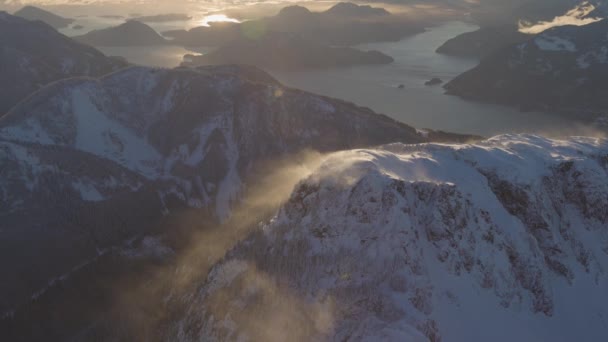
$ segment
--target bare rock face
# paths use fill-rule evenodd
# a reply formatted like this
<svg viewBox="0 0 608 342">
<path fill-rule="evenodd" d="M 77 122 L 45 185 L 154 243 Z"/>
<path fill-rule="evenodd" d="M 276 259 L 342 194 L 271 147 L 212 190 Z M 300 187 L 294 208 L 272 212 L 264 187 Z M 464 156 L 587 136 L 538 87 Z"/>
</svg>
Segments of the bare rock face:
<svg viewBox="0 0 608 342">
<path fill-rule="evenodd" d="M 233 249 L 213 270 L 206 283 L 188 302 L 190 309 L 175 325 L 174 334 L 185 340 L 196 340 L 203 336 L 212 340 L 247 338 L 262 340 L 276 338 L 275 332 L 289 328 L 296 340 L 324 340 L 333 341 L 374 339 L 396 341 L 530 340 L 534 339 L 564 341 L 580 338 L 591 340 L 607 335 L 606 294 L 608 255 L 608 162 L 608 141 L 581 137 L 562 141 L 524 135 L 501 136 L 473 145 L 391 145 L 375 149 L 343 152 L 329 155 L 321 167 L 299 185 L 275 218 Z"/>
</svg>

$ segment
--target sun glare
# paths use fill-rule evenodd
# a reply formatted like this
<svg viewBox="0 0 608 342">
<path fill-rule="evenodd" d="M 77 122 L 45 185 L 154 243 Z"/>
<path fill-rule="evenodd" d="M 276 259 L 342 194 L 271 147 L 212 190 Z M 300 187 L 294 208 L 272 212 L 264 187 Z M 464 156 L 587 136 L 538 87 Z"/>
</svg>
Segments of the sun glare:
<svg viewBox="0 0 608 342">
<path fill-rule="evenodd" d="M 210 26 L 210 23 L 215 22 L 228 22 L 239 23 L 240 21 L 234 18 L 231 18 L 223 14 L 216 14 L 212 15 L 209 15 L 203 18 L 201 22 L 202 26 Z"/>
</svg>

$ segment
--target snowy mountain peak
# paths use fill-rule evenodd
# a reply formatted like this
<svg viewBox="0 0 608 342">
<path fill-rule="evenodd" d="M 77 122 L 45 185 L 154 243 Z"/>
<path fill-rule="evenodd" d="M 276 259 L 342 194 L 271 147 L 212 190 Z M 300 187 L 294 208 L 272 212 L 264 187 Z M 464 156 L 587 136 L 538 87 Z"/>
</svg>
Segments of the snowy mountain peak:
<svg viewBox="0 0 608 342">
<path fill-rule="evenodd" d="M 608 279 L 608 211 L 608 140 L 590 138 L 550 139 L 529 135 L 502 135 L 474 145 L 419 144 L 415 145 L 394 144 L 374 149 L 354 150 L 329 155 L 316 172 L 297 186 L 290 199 L 273 220 L 234 248 L 214 270 L 185 318 L 177 324 L 184 340 L 195 340 L 202 335 L 217 340 L 239 336 L 257 339 L 273 313 L 268 308 L 285 311 L 282 322 L 319 340 L 365 339 L 440 341 L 490 340 L 494 341 L 535 340 L 569 341 L 577 339 L 596 340 L 607 334 L 608 313 L 603 305 L 608 299 L 605 289 Z M 298 302 L 296 308 L 282 308 L 280 301 Z M 268 291 L 279 297 L 276 301 L 265 297 Z M 318 325 L 321 316 L 328 325 Z"/>
</svg>

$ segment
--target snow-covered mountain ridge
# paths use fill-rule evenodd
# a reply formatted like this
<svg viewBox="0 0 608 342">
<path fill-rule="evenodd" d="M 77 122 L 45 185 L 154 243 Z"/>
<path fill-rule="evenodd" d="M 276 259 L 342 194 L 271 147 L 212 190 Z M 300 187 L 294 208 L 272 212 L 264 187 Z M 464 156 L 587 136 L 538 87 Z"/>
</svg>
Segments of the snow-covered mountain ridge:
<svg viewBox="0 0 608 342">
<path fill-rule="evenodd" d="M 414 143 L 436 140 L 465 140 L 469 137 L 438 132 L 420 133 L 414 128 L 350 103 L 284 87 L 261 70 L 252 67 L 218 66 L 220 67 L 164 69 L 130 67 L 99 78 L 81 77 L 59 81 L 42 88 L 14 107 L 0 119 L 0 160 L 3 164 L 0 192 L 0 209 L 0 229 L 8 237 L 0 241 L 0 255 L 4 256 L 4 267 L 24 274 L 25 287 L 20 280 L 1 285 L 0 308 L 20 297 L 14 293 L 38 291 L 47 276 L 62 274 L 86 258 L 94 257 L 97 250 L 103 250 L 135 235 L 144 234 L 165 215 L 177 209 L 198 209 L 212 220 L 223 221 L 228 217 L 248 185 L 250 173 L 257 163 L 284 157 L 303 150 L 326 152 L 397 142 Z M 11 262 L 17 250 L 20 263 Z M 23 239 L 31 235 L 36 239 Z"/>
<path fill-rule="evenodd" d="M 207 282 L 195 296 L 185 317 L 174 325 L 172 338 L 191 341 L 204 336 L 210 340 L 282 340 L 277 331 L 289 331 L 291 340 L 481 341 L 600 340 L 608 336 L 607 284 L 608 252 L 608 140 L 591 138 L 550 139 L 527 135 L 502 135 L 474 145 L 394 144 L 375 149 L 355 150 L 331 154 L 314 174 L 300 183 L 275 218 L 233 249 L 212 271 Z"/>
<path fill-rule="evenodd" d="M 328 151 L 395 141 L 420 142 L 441 138 L 436 134 L 425 137 L 412 128 L 385 117 L 347 103 L 283 87 L 264 73 L 254 68 L 226 67 L 169 70 L 134 67 L 97 79 L 77 78 L 60 81 L 34 94 L 31 98 L 15 107 L 0 120 L 0 140 L 66 147 L 112 161 L 151 180 L 168 179 L 189 183 L 184 196 L 201 205 L 209 204 L 211 194 L 222 194 L 221 202 L 216 203 L 218 217 L 225 217 L 246 169 L 256 160 L 306 148 Z M 205 167 L 212 159 L 214 168 Z"/>
</svg>

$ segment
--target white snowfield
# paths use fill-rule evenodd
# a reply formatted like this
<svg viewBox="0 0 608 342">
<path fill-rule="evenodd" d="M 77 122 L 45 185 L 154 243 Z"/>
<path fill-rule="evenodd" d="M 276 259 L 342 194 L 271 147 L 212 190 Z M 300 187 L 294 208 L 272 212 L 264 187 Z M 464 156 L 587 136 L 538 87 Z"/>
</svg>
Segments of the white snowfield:
<svg viewBox="0 0 608 342">
<path fill-rule="evenodd" d="M 175 337 L 183 340 L 197 340 L 203 336 L 210 340 L 279 340 L 275 332 L 287 330 L 303 340 L 364 341 L 603 341 L 608 335 L 608 147 L 608 140 L 578 137 L 558 141 L 530 135 L 502 135 L 474 145 L 394 144 L 375 149 L 355 150 L 329 155 L 321 167 L 297 186 L 289 200 L 273 220 L 234 248 L 212 272 L 187 314 L 175 327 Z"/>
</svg>

